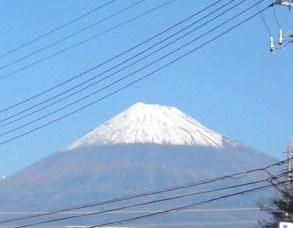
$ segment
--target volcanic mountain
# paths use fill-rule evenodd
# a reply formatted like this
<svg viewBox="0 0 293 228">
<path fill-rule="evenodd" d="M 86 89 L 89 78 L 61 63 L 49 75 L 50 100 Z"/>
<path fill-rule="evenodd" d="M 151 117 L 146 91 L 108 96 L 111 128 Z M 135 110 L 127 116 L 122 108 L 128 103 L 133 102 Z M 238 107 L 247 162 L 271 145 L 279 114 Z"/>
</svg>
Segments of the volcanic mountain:
<svg viewBox="0 0 293 228">
<path fill-rule="evenodd" d="M 43 211 L 102 200 L 125 195 L 159 189 L 229 174 L 234 172 L 261 167 L 276 161 L 270 157 L 246 146 L 237 141 L 224 136 L 209 129 L 176 108 L 158 105 L 137 103 L 71 144 L 66 148 L 0 181 L 0 211 L 28 210 L 32 211 L 39 210 Z M 262 194 L 270 194 L 269 192 L 250 195 L 206 205 L 213 208 L 226 207 L 254 207 Z M 223 214 L 199 214 L 195 216 L 183 215 L 184 221 L 203 222 L 207 220 L 212 221 L 223 221 Z M 226 213 L 224 221 L 235 218 L 244 220 L 251 219 L 255 222 L 258 214 L 254 211 L 243 213 Z M 99 218 L 89 218 L 74 221 L 81 224 L 97 222 Z M 250 180 L 261 177 L 265 174 L 260 173 L 245 179 Z M 181 219 L 173 215 L 168 221 L 177 222 Z M 156 209 L 177 204 L 172 202 L 163 206 L 152 207 Z M 162 217 L 157 219 L 150 222 L 167 222 Z M 229 227 L 225 225 L 212 227 Z M 109 217 L 105 216 L 101 218 L 105 220 Z M 246 224 L 242 227 L 250 227 Z"/>
<path fill-rule="evenodd" d="M 69 146 L 69 149 L 74 149 L 80 147 L 96 145 L 123 144 L 149 144 L 172 145 L 181 145 L 200 146 L 216 148 L 220 148 L 232 146 L 238 146 L 237 142 L 228 139 L 219 134 L 214 132 L 174 107 L 137 103 L 115 117 L 109 121 L 86 135 Z"/>
</svg>

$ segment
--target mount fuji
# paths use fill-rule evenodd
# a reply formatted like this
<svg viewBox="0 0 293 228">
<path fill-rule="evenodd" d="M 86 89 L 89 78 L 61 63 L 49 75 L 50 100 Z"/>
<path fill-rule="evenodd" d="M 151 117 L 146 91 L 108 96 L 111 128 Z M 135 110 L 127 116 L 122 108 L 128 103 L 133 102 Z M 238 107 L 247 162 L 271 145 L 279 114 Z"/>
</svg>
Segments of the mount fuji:
<svg viewBox="0 0 293 228">
<path fill-rule="evenodd" d="M 96 129 L 86 135 L 69 146 L 69 149 L 74 149 L 83 146 L 113 144 L 157 144 L 201 146 L 218 148 L 222 148 L 226 146 L 236 146 L 239 144 L 235 141 L 229 140 L 221 135 L 207 128 L 197 121 L 182 112 L 178 109 L 174 107 L 137 103 Z"/>
<path fill-rule="evenodd" d="M 66 207 L 103 200 L 135 193 L 139 193 L 202 180 L 245 170 L 263 167 L 276 161 L 274 159 L 243 144 L 213 131 L 174 107 L 137 103 L 100 126 L 75 141 L 64 149 L 0 181 L 0 211 L 43 211 Z M 226 221 L 252 221 L 252 225 L 247 223 L 236 227 L 253 227 L 262 212 L 256 211 L 226 211 L 226 212 L 209 214 L 205 213 L 171 215 L 166 217 L 162 216 L 151 220 L 143 220 L 142 224 L 157 223 L 158 227 L 171 221 L 173 225 L 185 223 L 204 223 L 208 221 L 213 225 L 208 227 L 235 227 L 235 224 L 227 225 Z M 240 196 L 233 199 L 205 205 L 205 209 L 226 208 L 255 208 L 258 199 L 271 195 L 270 190 L 257 193 Z M 123 215 L 119 214 L 108 214 L 101 217 L 87 217 L 53 224 L 54 227 L 71 224 L 90 224 L 114 219 Z M 254 180 L 266 175 L 260 172 L 252 176 L 246 176 L 245 180 Z M 146 208 L 150 210 L 156 210 L 177 204 L 173 203 Z M 6 218 L 12 215 L 2 214 L 0 218 Z M 228 183 L 221 182 L 221 186 Z M 126 218 L 130 214 L 123 214 Z M 47 227 L 43 225 L 38 227 Z M 208 186 L 212 188 L 216 186 Z"/>
</svg>

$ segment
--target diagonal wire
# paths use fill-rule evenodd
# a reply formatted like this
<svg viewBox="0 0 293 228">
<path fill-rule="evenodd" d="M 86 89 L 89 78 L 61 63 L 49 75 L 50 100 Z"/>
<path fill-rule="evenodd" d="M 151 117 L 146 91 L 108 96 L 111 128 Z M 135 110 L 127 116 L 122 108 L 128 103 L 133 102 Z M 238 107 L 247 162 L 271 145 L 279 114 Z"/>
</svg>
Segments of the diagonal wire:
<svg viewBox="0 0 293 228">
<path fill-rule="evenodd" d="M 119 220 L 107 223 L 90 226 L 88 228 L 102 227 L 115 225 L 128 222 L 142 219 L 168 213 L 175 212 L 186 209 L 205 204 L 224 199 L 252 192 L 272 187 L 272 184 L 262 186 L 253 188 L 230 194 L 225 195 L 202 201 L 193 203 L 178 207 L 172 208 L 166 210 L 148 214 L 140 216 L 138 216 L 126 219 Z M 289 181 L 284 181 L 280 183 L 282 184 L 286 183 Z"/>
<path fill-rule="evenodd" d="M 168 0 L 168 1 L 161 4 L 160 5 L 153 8 L 135 16 L 120 23 L 103 31 L 93 35 L 85 39 L 71 45 L 52 54 L 46 56 L 40 59 L 22 67 L 15 70 L 6 74 L 0 76 L 0 80 L 9 77 L 26 69 L 36 65 L 42 62 L 52 58 L 72 49 L 80 46 L 86 43 L 112 31 L 123 26 L 141 18 L 162 8 L 176 1 L 177 0 Z"/>
<path fill-rule="evenodd" d="M 34 226 L 39 225 L 46 224 L 54 222 L 61 221 L 83 217 L 91 216 L 108 213 L 111 212 L 123 210 L 135 207 L 139 207 L 152 204 L 164 202 L 168 201 L 181 199 L 194 196 L 224 191 L 242 187 L 247 186 L 254 185 L 270 181 L 271 177 L 260 180 L 254 181 L 253 181 L 245 183 L 237 184 L 229 186 L 221 187 L 210 190 L 206 190 L 188 193 L 186 194 L 178 194 L 174 196 L 162 198 L 157 200 L 152 200 L 140 203 L 131 204 L 131 205 L 122 206 L 117 208 L 113 208 L 99 211 L 85 214 L 75 215 L 59 218 L 46 220 L 44 221 L 36 222 L 28 224 L 16 226 L 13 228 L 21 228 Z"/>
<path fill-rule="evenodd" d="M 25 55 L 10 62 L 1 66 L 0 65 L 0 70 L 4 69 L 8 67 L 16 64 L 26 59 L 35 55 L 36 54 L 46 50 L 59 44 L 65 41 L 70 38 L 75 36 L 89 29 L 102 23 L 103 22 L 108 20 L 142 3 L 147 0 L 140 0 L 114 13 L 99 20 L 98 21 L 91 24 L 82 28 L 77 31 L 70 34 L 56 41 L 50 43 L 45 46 L 31 52 L 26 55 Z"/>
<path fill-rule="evenodd" d="M 16 127 L 6 131 L 2 133 L 0 133 L 0 137 L 10 134 L 25 127 L 35 123 L 50 116 L 51 116 L 72 106 L 109 88 L 119 83 L 124 81 L 134 75 L 166 58 L 177 52 L 182 49 L 197 41 L 205 36 L 209 35 L 212 32 L 216 30 L 240 16 L 255 7 L 255 3 L 249 7 L 239 13 L 219 24 L 210 29 L 199 36 L 173 50 L 170 52 L 158 58 L 144 66 L 125 76 L 116 80 L 105 86 L 96 90 L 89 94 L 76 100 L 57 109 L 41 116 L 37 118 L 20 125 Z M 258 4 L 262 3 L 265 0 L 259 0 Z M 240 4 L 236 4 L 235 6 L 239 5 Z"/>
<path fill-rule="evenodd" d="M 0 110 L 0 113 L 2 113 L 12 109 L 18 106 L 26 103 L 45 94 L 58 88 L 77 79 L 94 70 L 118 58 L 128 53 L 145 44 L 150 41 L 151 41 L 169 31 L 173 29 L 194 17 L 198 15 L 207 10 L 213 6 L 223 1 L 224 0 L 217 0 L 209 5 L 187 17 L 175 24 L 154 35 L 139 43 L 131 47 L 112 57 L 108 59 L 81 73 L 74 76 L 55 85 L 34 95 L 16 103 Z"/>
<path fill-rule="evenodd" d="M 99 10 L 116 1 L 117 0 L 111 0 L 89 11 L 82 14 L 77 17 L 72 19 L 67 22 L 52 29 L 30 40 L 21 44 L 18 46 L 7 51 L 2 54 L 0 54 L 0 58 L 4 57 L 25 47 L 53 33 L 58 31 L 71 24 Z"/>
<path fill-rule="evenodd" d="M 165 193 L 174 192 L 172 191 L 182 190 L 190 188 L 214 183 L 219 181 L 223 181 L 227 179 L 234 179 L 234 177 L 240 177 L 238 176 L 244 177 L 250 174 L 258 172 L 266 172 L 266 170 L 286 164 L 290 160 L 288 159 L 280 161 L 268 165 L 264 167 L 238 172 L 227 175 L 199 181 L 185 184 L 166 188 L 155 191 L 150 191 L 132 195 L 116 198 L 108 200 L 95 202 L 93 203 L 85 204 L 73 207 L 61 209 L 34 215 L 26 216 L 4 220 L 0 221 L 0 224 L 5 224 L 17 221 L 20 221 L 35 218 L 56 214 L 69 211 L 88 208 L 105 205 L 113 203 L 121 202 L 134 199 Z"/>
<path fill-rule="evenodd" d="M 28 111 L 35 109 L 35 110 L 19 117 L 13 120 L 0 125 L 0 128 L 4 127 L 23 119 L 45 109 L 60 102 L 69 98 L 79 93 L 112 77 L 126 69 L 138 63 L 156 53 L 162 50 L 180 40 L 194 32 L 225 14 L 231 10 L 237 7 L 241 4 L 247 0 L 241 0 L 241 2 L 237 3 L 226 10 L 188 32 L 175 39 L 170 42 L 135 61 L 114 72 L 109 75 L 104 77 L 97 81 L 95 81 L 88 85 L 66 96 L 59 99 L 54 102 L 42 107 L 37 109 L 36 108 L 44 104 L 70 92 L 77 88 L 82 86 L 91 81 L 98 78 L 116 68 L 141 55 L 155 47 L 172 38 L 180 33 L 196 24 L 234 1 L 233 0 L 216 9 L 208 14 L 204 16 L 172 34 L 160 41 L 141 51 L 133 56 L 132 56 L 94 76 L 72 87 L 38 103 L 31 106 L 9 116 L 2 119 L 0 119 L 0 123 L 9 120 L 22 114 Z"/>
<path fill-rule="evenodd" d="M 269 36 L 272 36 L 272 33 L 268 24 L 263 13 L 262 12 L 259 16 L 267 32 Z M 257 7 L 258 9 L 259 11 L 259 7 Z"/>
<path fill-rule="evenodd" d="M 279 29 L 281 29 L 281 27 L 282 27 L 279 19 L 276 11 L 275 7 L 273 7 L 273 12 L 274 18 Z"/>
<path fill-rule="evenodd" d="M 97 99 L 74 110 L 59 117 L 39 126 L 19 134 L 15 136 L 13 136 L 0 142 L 0 145 L 2 145 L 22 137 L 32 133 L 38 130 L 53 124 L 76 113 L 81 111 L 89 107 L 110 97 L 130 87 L 160 71 L 177 62 L 187 56 L 204 47 L 225 35 L 230 32 L 234 30 L 243 24 L 254 18 L 256 16 L 265 11 L 274 5 L 275 4 L 270 4 L 270 5 L 257 12 L 245 19 L 231 27 L 223 32 L 203 43 L 195 48 L 194 48 L 180 56 L 165 64 L 153 71 L 137 79 L 132 81 L 121 87 Z M 112 85 L 108 85 L 109 88 Z M 119 80 L 123 80 L 123 78 Z"/>
<path fill-rule="evenodd" d="M 209 190 L 205 190 L 194 192 L 183 194 L 178 194 L 174 196 L 153 200 L 148 201 L 119 207 L 99 211 L 85 214 L 76 215 L 59 218 L 46 220 L 44 221 L 36 222 L 28 224 L 16 226 L 13 228 L 18 228 L 29 227 L 37 225 L 47 224 L 48 223 L 67 220 L 77 218 L 90 216 L 102 214 L 111 212 L 118 211 L 135 207 L 139 207 L 151 204 L 158 203 L 159 203 L 172 200 L 181 199 L 198 195 L 200 195 L 222 191 L 229 190 L 246 186 L 259 184 L 265 182 L 271 181 L 271 177 L 260 180 L 252 181 L 244 183 L 232 185 L 230 186 L 221 187 Z M 277 178 L 281 178 L 284 174 L 279 174 L 278 176 L 274 176 L 275 180 Z"/>
</svg>

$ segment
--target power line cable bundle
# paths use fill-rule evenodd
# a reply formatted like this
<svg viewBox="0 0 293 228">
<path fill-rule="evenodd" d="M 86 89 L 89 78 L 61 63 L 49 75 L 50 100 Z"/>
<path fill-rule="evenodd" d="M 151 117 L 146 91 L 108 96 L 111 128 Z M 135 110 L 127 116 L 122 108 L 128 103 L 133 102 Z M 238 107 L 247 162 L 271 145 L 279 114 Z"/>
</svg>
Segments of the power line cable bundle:
<svg viewBox="0 0 293 228">
<path fill-rule="evenodd" d="M 223 32 L 210 39 L 180 56 L 170 61 L 151 72 L 130 82 L 111 92 L 107 93 L 103 96 L 70 112 L 63 115 L 44 124 L 20 134 L 11 137 L 7 139 L 0 142 L 0 145 L 11 141 L 15 139 L 31 133 L 46 126 L 50 125 L 77 112 L 78 112 L 115 94 L 129 87 L 167 67 L 198 50 L 204 47 L 210 43 L 218 39 L 223 36 L 227 33 L 232 31 L 241 25 L 245 23 L 274 5 L 275 4 L 270 4 L 270 5 L 258 11 L 240 22 L 229 28 Z M 163 56 L 135 71 L 130 74 L 118 79 L 115 81 L 97 90 L 62 107 L 40 117 L 5 132 L 0 135 L 4 136 L 22 128 L 30 125 L 47 117 L 63 110 L 92 96 L 100 92 L 110 88 L 119 83 L 119 84 L 127 79 L 133 75 L 150 66 L 155 64 L 159 61 L 170 56 L 180 50 L 188 46 L 199 39 L 222 27 L 238 17 L 252 9 L 257 5 L 254 4 L 249 7 L 225 21 L 216 26 L 192 40 L 179 47 L 178 47 L 167 54 Z M 265 0 L 260 0 L 258 4 L 262 3 Z"/>
<path fill-rule="evenodd" d="M 246 171 L 238 172 L 231 174 L 223 176 L 191 183 L 186 184 L 168 188 L 155 191 L 146 192 L 135 195 L 132 195 L 120 198 L 117 198 L 110 200 L 89 204 L 81 205 L 77 207 L 68 208 L 54 211 L 47 213 L 43 213 L 36 215 L 9 220 L 4 221 L 0 221 L 0 224 L 5 223 L 12 221 L 24 220 L 27 219 L 36 217 L 45 216 L 62 212 L 67 211 L 82 209 L 89 207 L 99 206 L 102 205 L 121 201 L 125 200 L 129 200 L 135 198 L 143 197 L 151 195 L 164 193 L 172 191 L 181 190 L 187 188 L 193 187 L 197 187 L 203 185 L 209 184 L 227 179 L 237 179 L 242 178 L 252 173 L 261 172 L 265 172 L 265 174 L 267 170 L 272 168 L 276 166 L 281 166 L 285 164 L 287 164 L 288 160 L 289 159 L 271 164 L 265 167 L 250 170 Z"/>
<path fill-rule="evenodd" d="M 54 102 L 29 113 L 18 118 L 0 125 L 0 129 L 1 128 L 16 122 L 33 114 L 58 103 L 69 98 L 102 82 L 114 76 L 124 70 L 130 67 L 152 55 L 161 50 L 171 45 L 177 41 L 192 33 L 205 25 L 206 25 L 221 16 L 228 12 L 234 8 L 245 2 L 245 0 L 235 4 L 223 12 L 217 15 L 206 22 L 196 27 L 172 41 L 166 44 L 162 47 L 135 61 L 127 65 L 121 69 L 92 83 L 82 88 L 77 91 L 70 94 Z M 99 78 L 106 73 L 114 69 L 140 55 L 150 50 L 154 47 L 166 41 L 171 38 L 175 35 L 179 34 L 177 30 L 177 32 L 171 35 L 146 49 L 140 52 L 134 56 L 129 57 L 113 67 L 111 67 L 104 71 L 74 86 L 39 103 L 33 105 L 21 111 L 3 119 L 0 119 L 0 123 L 4 122 L 26 112 L 36 108 L 69 92 L 83 85 L 97 78 Z M 219 8 L 183 28 L 179 32 L 181 32 L 199 22 L 207 17 L 211 15 L 211 13 L 217 12 L 220 9 L 228 5 L 226 3 Z M 134 72 L 136 73 L 144 69 L 150 65 L 148 65 Z M 196 41 L 203 36 L 199 36 L 191 41 Z M 131 76 L 135 73 L 131 73 L 130 76 Z M 0 137 L 3 136 L 0 132 Z M 154 61 L 155 64 L 158 61 Z M 227 2 L 232 3 L 233 1 Z"/>
<path fill-rule="evenodd" d="M 0 113 L 4 113 L 19 106 L 24 104 L 52 91 L 73 81 L 85 75 L 90 72 L 95 70 L 123 56 L 155 39 L 179 26 L 180 25 L 188 21 L 212 7 L 223 1 L 224 0 L 217 0 L 217 1 L 198 11 L 187 17 L 175 24 L 154 35 L 139 43 L 131 47 L 112 57 L 92 67 L 85 71 L 55 85 L 43 91 L 25 99 L 7 107 L 0 110 Z"/>
<path fill-rule="evenodd" d="M 36 108 L 52 100 L 70 92 L 79 87 L 88 83 L 95 79 L 100 77 L 114 69 L 145 53 L 155 47 L 174 37 L 189 28 L 206 18 L 210 16 L 214 13 L 232 3 L 233 1 L 230 0 L 228 3 L 226 3 L 213 11 L 188 25 L 163 39 L 147 48 L 130 57 L 100 73 L 91 77 L 80 83 L 45 100 L 39 103 L 33 105 L 9 116 L 0 120 L 0 123 L 4 122 L 20 115 L 26 112 Z M 196 27 L 184 34 L 161 47 L 145 56 L 127 65 L 121 69 L 97 81 L 95 81 L 91 84 L 67 96 L 62 98 L 52 104 L 55 104 L 68 98 L 94 85 L 98 84 L 107 79 L 114 76 L 119 73 L 128 68 L 158 52 L 196 31 L 205 25 L 206 25 L 236 7 L 245 2 L 245 0 L 235 4 L 233 6 L 221 13 L 212 18 L 203 24 Z M 46 108 L 51 106 L 50 104 L 46 106 L 25 115 L 16 119 L 0 125 L 0 128 L 4 127 L 33 114 Z"/>
<path fill-rule="evenodd" d="M 281 179 L 289 173 L 287 172 L 276 175 L 271 175 L 267 178 L 228 186 L 205 190 L 192 192 L 184 194 L 178 194 L 174 196 L 162 198 L 156 200 L 146 201 L 140 203 L 132 204 L 121 207 L 112 208 L 83 215 L 78 215 L 52 219 L 28 224 L 15 226 L 15 227 L 27 227 L 75 218 L 106 213 L 113 211 L 117 211 L 130 208 L 168 201 L 182 199 L 188 197 L 234 189 L 252 185 L 254 187 L 207 199 L 180 206 L 181 207 L 174 207 L 148 214 L 90 226 L 91 227 L 97 227 L 113 225 L 142 219 L 162 214 L 179 211 L 208 203 L 255 191 L 277 186 L 288 182 Z M 44 124 L 20 134 L 11 137 L 0 142 L 1 145 L 33 132 L 49 125 L 80 111 L 123 90 L 167 67 L 196 51 L 202 48 L 235 29 L 273 6 L 271 3 L 270 5 L 260 10 L 221 32 L 213 36 L 199 45 L 186 51 L 182 54 L 173 59 L 168 61 L 154 70 L 125 84 L 114 90 L 106 93 L 105 95 L 93 101 Z M 210 180 L 170 188 L 154 192 L 150 192 L 124 197 L 114 199 L 106 201 L 82 205 L 80 206 L 53 211 L 37 215 L 16 218 L 4 221 L 0 221 L 0 223 L 4 224 L 51 215 L 57 214 L 61 212 L 69 211 L 120 202 L 121 201 L 127 201 L 134 198 L 144 197 L 157 194 L 204 185 L 230 178 L 238 178 L 254 172 L 263 171 L 267 173 L 269 168 L 285 164 L 288 161 L 282 161 L 263 168 L 251 170 L 220 177 Z M 133 75 L 136 75 L 140 70 L 152 65 L 165 58 L 170 56 L 180 50 L 187 47 L 194 42 L 223 27 L 255 7 L 254 4 L 231 17 L 223 22 L 203 33 L 199 36 L 155 60 L 130 74 L 118 79 L 88 95 L 66 105 L 56 110 L 27 123 L 0 134 L 0 136 L 4 136 L 40 120 L 58 112 L 89 97 L 109 88 L 114 85 L 119 83 Z M 35 97 L 24 100 L 16 105 L 0 110 L 4 112 L 33 99 Z M 220 12 L 214 19 L 222 15 Z M 234 9 L 235 5 L 228 9 Z M 253 185 L 262 184 L 261 186 L 255 186 Z M 257 2 L 261 4 L 264 0 Z M 7 119 L 0 121 L 4 123 Z M 47 92 L 41 92 L 42 95 Z M 268 185 L 263 183 L 269 182 Z M 277 183 L 273 182 L 277 179 Z M 0 127 L 5 127 L 5 124 Z"/>
<path fill-rule="evenodd" d="M 121 22 L 120 23 L 100 32 L 92 35 L 88 37 L 87 38 L 72 44 L 51 54 L 45 56 L 39 59 L 10 72 L 6 74 L 4 74 L 0 76 L 0 80 L 9 77 L 29 68 L 59 55 L 68 51 L 72 49 L 80 46 L 88 42 L 98 38 L 121 27 L 126 25 L 139 19 L 144 17 L 165 7 L 176 1 L 177 0 L 169 0 L 159 5 L 145 11 Z M 31 56 L 35 53 L 33 52 L 27 56 L 21 57 L 21 58 L 10 63 L 6 66 L 1 66 L 4 68 L 18 62 Z"/>
<path fill-rule="evenodd" d="M 185 205 L 179 207 L 169 208 L 165 210 L 140 216 L 133 217 L 125 219 L 115 221 L 101 224 L 93 225 L 89 226 L 89 228 L 100 227 L 110 226 L 124 223 L 138 220 L 142 219 L 156 216 L 173 212 L 177 212 L 181 210 L 187 209 L 213 202 L 224 199 L 230 198 L 236 196 L 245 194 L 268 188 L 275 187 L 273 184 L 269 184 L 258 187 L 256 187 L 241 191 L 213 198 L 206 200 L 201 201 Z M 287 183 L 290 181 L 283 181 L 276 185 L 278 185 Z M 26 226 L 18 226 L 21 227 L 28 227 Z M 17 228 L 19 228 L 18 227 L 14 227 Z"/>
<path fill-rule="evenodd" d="M 76 31 L 67 35 L 62 38 L 52 42 L 27 54 L 14 60 L 10 62 L 0 66 L 0 70 L 2 70 L 8 67 L 16 64 L 22 61 L 39 53 L 57 45 L 75 36 L 104 22 L 122 13 L 127 11 L 140 4 L 144 2 L 146 0 L 140 0 L 136 2 L 135 2 L 130 5 L 107 16 L 99 20 L 84 27 L 83 27 Z"/>
<path fill-rule="evenodd" d="M 81 205 L 74 207 L 66 208 L 38 214 L 34 215 L 26 216 L 0 221 L 0 225 L 5 224 L 27 220 L 57 214 L 68 211 L 83 209 L 116 203 L 123 201 L 127 202 L 133 199 L 141 198 L 145 198 L 149 196 L 158 195 L 164 193 L 171 193 L 179 190 L 194 189 L 192 188 L 208 185 L 214 183 L 221 182 L 225 180 L 238 180 L 250 175 L 262 172 L 265 174 L 274 168 L 284 166 L 288 161 L 288 159 L 282 161 L 271 164 L 264 167 L 254 169 L 235 173 L 227 175 L 214 178 L 172 187 L 167 188 L 156 191 L 145 192 L 143 193 L 116 198 L 110 200 L 102 201 Z M 156 203 L 189 197 L 209 193 L 213 193 L 230 189 L 239 188 L 245 186 L 253 185 L 274 180 L 278 180 L 288 174 L 288 172 L 282 172 L 281 174 L 275 175 L 269 175 L 265 178 L 260 180 L 259 179 L 243 183 L 238 183 L 231 185 L 223 187 L 218 187 L 211 189 L 205 189 L 200 191 L 192 192 L 186 194 L 182 194 L 174 196 L 153 200 L 146 202 L 142 202 L 117 208 L 118 207 L 114 208 L 87 214 L 77 215 L 54 219 L 51 219 L 39 222 L 32 223 L 25 226 L 18 226 L 20 227 L 24 227 L 43 224 L 53 222 L 82 217 L 101 214 L 106 213 L 113 211 L 118 211 L 124 209 L 130 208 Z M 284 180 L 280 180 L 279 184 Z"/>
<path fill-rule="evenodd" d="M 24 104 L 37 98 L 47 93 L 67 84 L 71 82 L 100 67 L 130 52 L 151 41 L 169 31 L 170 31 L 178 26 L 200 14 L 204 12 L 213 6 L 223 1 L 224 0 L 217 0 L 211 4 L 187 17 L 175 24 L 154 35 L 139 43 L 131 47 L 112 57 L 95 66 L 90 68 L 87 70 L 68 79 L 34 95 L 16 103 L 0 110 L 0 113 L 3 113 Z"/>
<path fill-rule="evenodd" d="M 15 52 L 38 41 L 70 25 L 92 14 L 115 2 L 117 0 L 110 0 L 78 16 L 62 24 L 43 33 L 30 40 L 27 41 L 1 54 L 0 53 L 0 58 L 2 58 Z"/>
</svg>

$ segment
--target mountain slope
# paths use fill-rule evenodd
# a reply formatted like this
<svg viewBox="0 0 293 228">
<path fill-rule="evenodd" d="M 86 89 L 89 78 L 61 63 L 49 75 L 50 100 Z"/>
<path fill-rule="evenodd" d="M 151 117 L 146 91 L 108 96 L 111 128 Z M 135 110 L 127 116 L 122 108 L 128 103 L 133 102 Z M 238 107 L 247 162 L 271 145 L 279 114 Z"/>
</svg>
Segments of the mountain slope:
<svg viewBox="0 0 293 228">
<path fill-rule="evenodd" d="M 200 123 L 182 112 L 178 109 L 174 107 L 137 103 L 125 111 L 119 114 L 112 119 L 81 138 L 68 147 L 71 149 L 82 146 L 106 144 L 118 144 L 141 143 L 167 144 L 178 145 L 191 145 L 215 147 L 219 147 L 238 145 L 236 141 L 228 139 L 204 126 Z"/>
<path fill-rule="evenodd" d="M 56 153 L 1 181 L 0 182 L 0 210 L 47 210 L 103 200 L 134 193 L 138 193 L 202 180 L 245 170 L 262 167 L 276 161 L 270 157 L 212 131 L 175 108 L 154 105 L 136 104 L 72 144 L 64 150 Z M 179 215 L 143 221 L 144 223 L 173 221 L 178 224 L 182 220 L 193 222 L 204 221 L 218 221 L 225 221 L 229 219 L 255 219 L 261 214 L 257 213 L 232 213 L 220 214 Z M 271 193 L 267 191 L 238 197 L 205 206 L 212 208 L 226 207 L 255 207 L 258 199 Z M 106 216 L 73 220 L 77 224 L 94 223 L 110 219 L 117 219 L 118 214 Z M 201 198 L 188 199 L 147 208 L 158 209 L 183 203 L 188 203 L 202 199 Z M 266 174 L 260 172 L 240 180 L 247 181 L 262 177 Z M 230 181 L 208 186 L 208 188 L 230 184 L 237 180 Z M 57 225 L 69 224 L 62 222 Z M 192 190 L 199 191 L 200 187 Z M 215 197 L 215 193 L 208 196 Z"/>
</svg>

